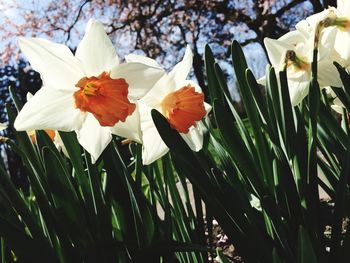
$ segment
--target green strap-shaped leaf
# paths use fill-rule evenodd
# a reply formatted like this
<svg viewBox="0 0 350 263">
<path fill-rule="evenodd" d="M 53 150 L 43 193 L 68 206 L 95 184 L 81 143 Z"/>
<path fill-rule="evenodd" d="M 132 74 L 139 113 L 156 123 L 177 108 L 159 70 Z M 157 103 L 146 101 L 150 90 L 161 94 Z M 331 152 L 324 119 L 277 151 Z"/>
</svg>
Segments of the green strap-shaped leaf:
<svg viewBox="0 0 350 263">
<path fill-rule="evenodd" d="M 318 263 L 318 261 L 312 244 L 309 235 L 305 230 L 303 226 L 299 226 L 298 237 L 298 254 L 297 263 Z"/>
<path fill-rule="evenodd" d="M 333 216 L 332 232 L 331 241 L 330 251 L 330 255 L 334 263 L 335 262 L 340 262 L 340 253 L 342 238 L 342 231 L 343 221 L 345 217 L 345 213 L 346 203 L 345 203 L 348 185 L 347 183 L 350 170 L 350 151 L 348 147 L 347 152 L 342 162 L 342 168 L 336 190 L 335 205 Z"/>
<path fill-rule="evenodd" d="M 270 190 L 273 191 L 274 183 L 273 185 L 272 168 L 270 154 L 266 139 L 262 131 L 263 122 L 262 121 L 253 96 L 254 92 L 252 92 L 250 87 L 247 82 L 247 64 L 242 50 L 238 42 L 234 41 L 232 44 L 231 53 L 232 51 L 232 60 L 237 79 L 240 89 L 243 101 L 247 115 L 250 121 L 255 141 L 255 145 L 258 152 L 259 166 L 264 177 L 265 182 L 269 187 Z"/>
<path fill-rule="evenodd" d="M 58 157 L 48 147 L 44 147 L 43 150 L 44 163 L 48 182 L 53 199 L 53 204 L 56 216 L 58 231 L 64 231 L 73 242 L 76 249 L 80 249 L 84 250 L 91 246 L 93 241 L 92 235 L 88 226 L 86 219 L 86 215 L 83 210 L 81 201 L 78 196 L 76 190 L 73 186 L 68 173 L 64 166 L 58 161 Z"/>
</svg>

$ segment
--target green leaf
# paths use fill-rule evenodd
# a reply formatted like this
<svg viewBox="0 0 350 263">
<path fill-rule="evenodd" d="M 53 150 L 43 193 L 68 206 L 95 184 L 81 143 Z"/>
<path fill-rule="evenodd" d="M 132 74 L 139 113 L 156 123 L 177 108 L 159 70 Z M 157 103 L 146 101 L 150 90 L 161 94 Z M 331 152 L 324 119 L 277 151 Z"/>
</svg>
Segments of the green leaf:
<svg viewBox="0 0 350 263">
<path fill-rule="evenodd" d="M 217 101 L 214 101 L 213 106 L 214 114 L 217 121 L 218 128 L 225 145 L 225 147 L 232 158 L 234 160 L 237 162 L 237 166 L 242 170 L 242 174 L 248 182 L 250 182 L 253 190 L 256 195 L 260 197 L 264 195 L 264 185 L 259 176 L 258 177 L 259 172 L 256 168 L 254 161 L 253 161 L 249 152 L 242 140 L 234 124 L 234 120 L 231 114 L 227 114 L 224 107 Z"/>
<path fill-rule="evenodd" d="M 45 245 L 47 248 L 48 243 L 35 218 L 29 209 L 28 205 L 24 199 L 20 195 L 18 191 L 13 184 L 1 164 L 0 167 L 0 183 L 4 191 L 7 195 L 13 206 L 24 221 L 28 227 L 30 231 L 33 238 L 38 238 L 41 242 L 46 243 Z"/>
<path fill-rule="evenodd" d="M 222 96 L 221 91 L 219 87 L 217 78 L 216 78 L 214 65 L 215 61 L 213 54 L 208 44 L 205 45 L 204 56 L 204 60 L 208 85 L 208 86 L 211 102 L 216 99 L 222 99 Z"/>
<path fill-rule="evenodd" d="M 58 158 L 50 148 L 44 146 L 43 151 L 44 163 L 49 186 L 53 199 L 57 223 L 59 222 L 59 227 L 58 231 L 63 231 L 67 233 L 74 243 L 74 246 L 78 249 L 85 249 L 92 244 L 92 236 L 90 232 L 82 206 L 81 202 L 75 189 L 72 184 L 70 176 L 65 168 L 58 160 Z"/>
<path fill-rule="evenodd" d="M 318 263 L 318 261 L 314 250 L 309 236 L 307 232 L 305 230 L 303 226 L 299 226 L 298 237 L 298 259 L 297 263 Z"/>
<path fill-rule="evenodd" d="M 345 92 L 346 90 L 347 95 L 350 95 L 350 76 L 347 72 L 345 68 L 342 67 L 339 63 L 335 62 L 334 63 L 340 75 L 342 82 L 344 86 Z"/>
<path fill-rule="evenodd" d="M 270 152 L 268 148 L 267 142 L 262 131 L 263 122 L 260 117 L 253 95 L 254 93 L 251 88 L 248 84 L 247 79 L 247 71 L 247 64 L 242 50 L 238 42 L 234 41 L 232 44 L 231 53 L 232 51 L 232 60 L 237 79 L 240 89 L 245 110 L 250 121 L 255 141 L 255 145 L 258 153 L 259 165 L 264 178 L 265 183 L 269 186 L 270 190 L 273 191 L 274 183 L 273 185 L 272 169 L 270 157 Z"/>
<path fill-rule="evenodd" d="M 345 204 L 347 189 L 348 185 L 347 184 L 350 168 L 350 152 L 349 147 L 342 162 L 342 168 L 339 180 L 336 191 L 335 204 L 333 219 L 332 230 L 330 254 L 331 257 L 334 262 L 340 262 L 339 260 L 342 238 L 342 230 L 343 222 L 345 215 L 345 211 L 346 202 Z"/>
<path fill-rule="evenodd" d="M 193 153 L 179 134 L 175 130 L 171 128 L 164 116 L 156 110 L 152 110 L 152 117 L 159 133 L 165 143 L 170 149 L 174 166 L 178 173 L 184 175 L 190 180 L 193 185 L 197 186 L 203 199 L 207 205 L 216 211 L 215 216 L 226 233 L 235 243 L 242 256 L 252 261 L 256 260 L 260 257 L 262 261 L 268 262 L 272 256 L 268 254 L 269 248 L 267 248 L 269 243 L 263 241 L 265 237 L 259 232 L 254 223 L 249 224 L 249 221 L 243 212 L 240 200 L 236 199 L 238 197 L 223 178 L 215 174 L 215 169 L 210 168 L 211 166 L 206 159 L 204 159 L 200 152 L 195 155 Z M 253 248 L 257 253 L 253 255 L 249 252 Z M 238 200 L 233 203 L 232 200 Z"/>
</svg>

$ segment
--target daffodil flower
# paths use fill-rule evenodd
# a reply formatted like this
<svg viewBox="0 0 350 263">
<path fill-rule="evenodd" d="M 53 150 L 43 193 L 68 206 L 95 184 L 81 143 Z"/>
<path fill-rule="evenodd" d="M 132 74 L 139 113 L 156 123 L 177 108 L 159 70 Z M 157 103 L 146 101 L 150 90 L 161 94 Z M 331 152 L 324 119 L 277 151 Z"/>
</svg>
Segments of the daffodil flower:
<svg viewBox="0 0 350 263">
<path fill-rule="evenodd" d="M 304 97 L 308 94 L 309 84 L 311 80 L 311 65 L 313 57 L 314 37 L 314 32 L 309 27 L 309 25 L 303 24 L 298 30 L 289 32 L 277 40 L 268 38 L 263 39 L 267 50 L 268 55 L 273 67 L 280 71 L 286 68 L 287 72 L 289 89 L 292 105 L 296 105 L 301 102 Z M 336 54 L 332 52 L 334 42 L 335 32 L 329 30 L 320 41 L 318 48 L 318 80 L 320 87 L 333 86 L 338 87 L 343 86 L 336 68 L 333 64 L 334 60 L 341 59 Z"/>
<path fill-rule="evenodd" d="M 156 109 L 166 117 L 171 127 L 177 130 L 189 146 L 194 151 L 199 151 L 203 145 L 203 134 L 204 126 L 201 121 L 211 109 L 210 105 L 204 102 L 204 95 L 198 85 L 192 81 L 186 79 L 191 69 L 193 57 L 191 50 L 187 47 L 183 60 L 177 64 L 169 74 L 163 76 L 147 94 L 138 101 L 141 122 L 142 140 L 142 154 L 143 164 L 149 164 L 166 154 L 169 149 L 162 140 L 153 122 L 151 115 L 151 110 Z"/>
<path fill-rule="evenodd" d="M 320 21 L 326 22 L 326 28 L 322 31 L 335 31 L 334 40 L 334 49 L 339 55 L 343 61 L 343 63 L 350 64 L 350 46 L 344 43 L 350 43 L 350 1 L 346 0 L 337 0 L 337 8 L 333 7 L 329 7 L 323 11 L 319 13 L 313 15 L 307 18 L 303 22 L 299 22 L 296 26 L 298 30 L 305 21 L 308 23 L 311 28 L 315 28 Z"/>
<path fill-rule="evenodd" d="M 91 154 L 94 163 L 111 140 L 111 133 L 137 141 L 141 140 L 138 116 L 135 101 L 147 93 L 150 88 L 163 76 L 164 70 L 159 67 L 152 67 L 143 63 L 135 62 L 120 64 L 114 48 L 101 23 L 92 18 L 88 23 L 85 35 L 78 46 L 74 56 L 68 47 L 38 38 L 19 38 L 20 48 L 29 61 L 33 69 L 39 72 L 43 80 L 43 86 L 34 96 L 31 100 L 27 102 L 19 113 L 14 125 L 17 130 L 34 130 L 39 129 L 43 130 L 76 131 L 79 143 Z"/>
</svg>

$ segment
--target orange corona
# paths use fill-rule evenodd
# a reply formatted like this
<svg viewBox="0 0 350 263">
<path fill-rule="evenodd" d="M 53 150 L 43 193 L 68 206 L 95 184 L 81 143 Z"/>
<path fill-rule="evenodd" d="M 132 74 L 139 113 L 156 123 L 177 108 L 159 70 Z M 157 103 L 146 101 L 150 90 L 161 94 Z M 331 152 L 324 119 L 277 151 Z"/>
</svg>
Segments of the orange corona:
<svg viewBox="0 0 350 263">
<path fill-rule="evenodd" d="M 112 79 L 109 73 L 105 72 L 96 77 L 84 77 L 78 81 L 75 86 L 79 88 L 74 94 L 75 102 L 77 108 L 84 112 L 91 112 L 99 122 L 101 126 L 113 126 L 120 121 L 124 122 L 127 117 L 133 113 L 136 107 L 134 103 L 131 103 L 128 99 L 128 84 L 125 79 L 121 78 L 117 79 Z"/>
<path fill-rule="evenodd" d="M 187 133 L 192 125 L 196 125 L 195 121 L 199 121 L 206 115 L 206 111 L 204 105 L 204 94 L 196 92 L 194 88 L 189 84 L 176 91 L 170 93 L 163 99 L 161 103 L 161 107 L 163 115 L 167 118 L 169 122 L 171 127 L 182 133 Z"/>
</svg>

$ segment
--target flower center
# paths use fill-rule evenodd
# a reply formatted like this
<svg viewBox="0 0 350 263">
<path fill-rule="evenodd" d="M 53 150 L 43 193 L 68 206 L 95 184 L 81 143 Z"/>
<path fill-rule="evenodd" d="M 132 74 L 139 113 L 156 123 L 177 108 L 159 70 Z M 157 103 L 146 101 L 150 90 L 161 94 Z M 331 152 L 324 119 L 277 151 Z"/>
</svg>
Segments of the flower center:
<svg viewBox="0 0 350 263">
<path fill-rule="evenodd" d="M 309 71 L 310 69 L 310 63 L 308 63 L 305 59 L 298 57 L 294 51 L 288 50 L 286 56 L 286 65 L 287 67 L 291 67 L 296 71 L 300 70 L 305 71 Z"/>
<path fill-rule="evenodd" d="M 85 87 L 83 89 L 83 93 L 86 95 L 97 95 L 99 88 L 96 84 L 92 83 L 88 82 L 90 83 L 87 83 Z"/>
<path fill-rule="evenodd" d="M 340 17 L 335 19 L 334 25 L 344 30 L 346 30 L 350 28 L 350 20 L 348 18 L 344 17 Z"/>
<path fill-rule="evenodd" d="M 135 104 L 130 102 L 127 96 L 128 94 L 128 83 L 122 78 L 116 79 L 112 79 L 109 73 L 105 72 L 96 77 L 84 77 L 78 81 L 75 86 L 79 88 L 73 95 L 75 100 L 76 108 L 80 109 L 83 112 L 91 112 L 99 122 L 101 126 L 114 126 L 119 121 L 124 122 L 127 117 L 133 113 L 136 107 Z"/>
<path fill-rule="evenodd" d="M 206 115 L 206 111 L 204 105 L 204 94 L 196 92 L 194 88 L 189 84 L 174 92 L 169 93 L 166 97 L 162 100 L 161 105 L 162 114 L 167 118 L 169 122 L 171 127 L 182 133 L 187 133 L 189 129 L 192 125 L 196 125 L 195 121 L 199 121 Z"/>
</svg>

